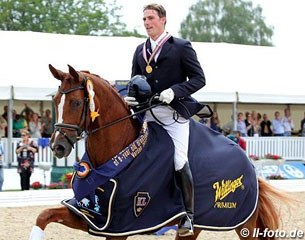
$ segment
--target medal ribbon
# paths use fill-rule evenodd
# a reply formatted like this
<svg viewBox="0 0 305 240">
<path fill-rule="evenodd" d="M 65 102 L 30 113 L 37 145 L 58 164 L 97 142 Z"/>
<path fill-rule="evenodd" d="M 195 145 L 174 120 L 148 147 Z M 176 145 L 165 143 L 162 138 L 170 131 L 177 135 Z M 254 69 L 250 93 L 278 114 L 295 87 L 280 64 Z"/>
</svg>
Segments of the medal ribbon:
<svg viewBox="0 0 305 240">
<path fill-rule="evenodd" d="M 149 59 L 148 61 L 147 58 L 146 45 L 144 42 L 143 47 L 143 57 L 149 67 L 150 63 L 156 54 L 162 47 L 171 36 L 168 32 L 160 41 L 156 46 Z"/>
</svg>

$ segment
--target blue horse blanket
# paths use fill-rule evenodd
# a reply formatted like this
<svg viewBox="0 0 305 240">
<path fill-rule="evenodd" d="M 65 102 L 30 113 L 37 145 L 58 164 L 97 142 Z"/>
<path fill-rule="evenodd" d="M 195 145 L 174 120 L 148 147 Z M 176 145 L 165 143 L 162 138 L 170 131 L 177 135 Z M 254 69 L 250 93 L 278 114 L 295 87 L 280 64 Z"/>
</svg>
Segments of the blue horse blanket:
<svg viewBox="0 0 305 240">
<path fill-rule="evenodd" d="M 156 231 L 169 223 L 182 217 L 185 213 L 181 192 L 175 179 L 174 162 L 174 146 L 166 131 L 156 123 L 148 123 L 148 138 L 142 151 L 126 168 L 108 181 L 97 188 L 92 189 L 92 193 L 82 199 L 73 198 L 61 202 L 88 223 L 90 234 L 100 236 L 125 236 Z M 193 176 L 195 188 L 195 206 L 194 227 L 210 230 L 231 230 L 247 221 L 255 211 L 258 197 L 258 187 L 257 178 L 253 166 L 241 148 L 230 139 L 191 119 L 190 123 L 189 160 Z M 74 174 L 73 182 L 86 180 L 79 178 Z"/>
</svg>

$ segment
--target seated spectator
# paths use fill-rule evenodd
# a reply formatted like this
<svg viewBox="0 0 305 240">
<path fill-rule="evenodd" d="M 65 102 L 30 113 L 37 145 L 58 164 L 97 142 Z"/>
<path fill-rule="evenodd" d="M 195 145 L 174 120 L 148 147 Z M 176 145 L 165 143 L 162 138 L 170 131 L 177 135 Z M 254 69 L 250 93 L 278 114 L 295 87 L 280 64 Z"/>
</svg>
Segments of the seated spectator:
<svg viewBox="0 0 305 240">
<path fill-rule="evenodd" d="M 238 131 L 233 131 L 233 134 L 229 134 L 227 137 L 236 143 L 245 151 L 246 151 L 246 142 L 241 136 L 240 132 Z"/>
<path fill-rule="evenodd" d="M 234 131 L 235 137 L 236 137 L 238 142 L 237 142 L 241 148 L 245 151 L 246 151 L 246 141 L 241 137 L 241 133 L 238 131 Z"/>
</svg>

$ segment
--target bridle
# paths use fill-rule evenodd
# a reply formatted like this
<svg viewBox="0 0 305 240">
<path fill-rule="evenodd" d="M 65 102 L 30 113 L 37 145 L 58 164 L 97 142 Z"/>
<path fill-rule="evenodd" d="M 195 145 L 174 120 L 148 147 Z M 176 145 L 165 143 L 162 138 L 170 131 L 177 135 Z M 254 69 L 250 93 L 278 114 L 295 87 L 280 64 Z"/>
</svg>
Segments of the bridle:
<svg viewBox="0 0 305 240">
<path fill-rule="evenodd" d="M 88 129 L 87 118 L 89 111 L 88 103 L 89 101 L 89 95 L 86 86 L 86 84 L 89 79 L 88 77 L 84 77 L 82 84 L 76 87 L 69 89 L 65 90 L 61 90 L 59 87 L 59 92 L 62 94 L 67 94 L 80 90 L 84 90 L 85 94 L 84 93 L 85 96 L 83 100 L 84 102 L 84 107 L 83 107 L 81 119 L 78 125 L 63 123 L 57 123 L 53 126 L 55 126 L 55 132 L 57 131 L 65 137 L 67 141 L 71 144 L 72 147 L 74 147 L 74 143 L 71 139 L 66 133 L 66 132 L 62 130 L 65 129 L 76 131 L 77 135 L 76 140 L 78 141 L 84 138 L 89 135 L 96 133 L 96 132 L 104 129 L 114 125 L 127 119 L 131 118 L 149 110 L 155 107 L 163 104 L 162 102 L 155 104 L 151 104 L 146 108 L 141 109 L 141 110 L 134 113 L 133 112 L 130 114 L 113 121 L 100 127 L 90 130 Z M 79 126 L 84 126 L 84 128 L 83 128 Z"/>
<path fill-rule="evenodd" d="M 77 141 L 83 138 L 84 138 L 83 132 L 88 132 L 87 127 L 87 117 L 89 108 L 88 107 L 88 102 L 89 98 L 88 97 L 88 93 L 86 89 L 86 83 L 89 78 L 88 77 L 84 77 L 82 84 L 76 87 L 65 90 L 61 90 L 59 87 L 59 92 L 62 94 L 68 94 L 78 90 L 84 90 L 85 94 L 85 96 L 83 100 L 84 104 L 83 110 L 82 111 L 82 115 L 79 124 L 75 125 L 73 124 L 61 123 L 57 123 L 54 125 L 55 129 L 55 133 L 57 131 L 64 136 L 71 145 L 74 146 L 74 144 L 70 137 L 69 137 L 63 129 L 66 129 L 76 131 L 77 135 L 76 140 L 77 138 Z M 81 128 L 82 125 L 85 126 L 85 129 Z"/>
</svg>

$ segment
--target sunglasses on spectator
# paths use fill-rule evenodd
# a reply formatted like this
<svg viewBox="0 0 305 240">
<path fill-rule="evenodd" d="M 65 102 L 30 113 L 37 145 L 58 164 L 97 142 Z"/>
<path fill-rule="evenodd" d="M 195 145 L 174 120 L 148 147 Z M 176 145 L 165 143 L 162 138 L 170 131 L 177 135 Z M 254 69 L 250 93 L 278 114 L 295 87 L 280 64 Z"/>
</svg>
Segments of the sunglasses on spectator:
<svg viewBox="0 0 305 240">
<path fill-rule="evenodd" d="M 20 135 L 23 137 L 24 136 L 28 136 L 25 134 Z"/>
</svg>

